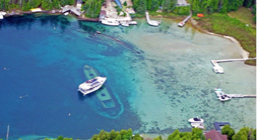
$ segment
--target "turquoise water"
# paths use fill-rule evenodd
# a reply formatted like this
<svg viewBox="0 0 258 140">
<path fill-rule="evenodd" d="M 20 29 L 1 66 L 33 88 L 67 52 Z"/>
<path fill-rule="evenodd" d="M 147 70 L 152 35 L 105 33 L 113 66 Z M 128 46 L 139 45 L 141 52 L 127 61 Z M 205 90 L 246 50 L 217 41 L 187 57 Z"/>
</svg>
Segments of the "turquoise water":
<svg viewBox="0 0 258 140">
<path fill-rule="evenodd" d="M 0 22 L 0 100 L 1 104 L 0 109 L 0 138 L 5 138 L 7 125 L 10 124 L 10 139 L 29 138 L 57 137 L 59 135 L 76 138 L 89 138 L 102 129 L 108 131 L 132 128 L 134 132 L 143 133 L 155 133 L 167 135 L 178 128 L 182 131 L 189 131 L 191 127 L 187 120 L 195 116 L 202 117 L 205 121 L 205 125 L 208 130 L 213 128 L 213 121 L 229 121 L 234 129 L 238 129 L 244 126 L 256 128 L 256 103 L 255 99 L 235 99 L 221 104 L 211 90 L 219 85 L 225 92 L 235 94 L 255 94 L 256 90 L 256 67 L 247 66 L 241 62 L 227 63 L 221 64 L 225 70 L 225 74 L 221 75 L 214 74 L 210 60 L 214 59 L 235 58 L 241 58 L 240 54 L 234 43 L 219 37 L 202 34 L 190 27 L 178 28 L 176 23 L 164 18 L 161 26 L 157 28 L 148 26 L 144 20 L 138 19 L 138 25 L 126 28 L 105 26 L 97 23 L 78 21 L 74 17 L 29 15 L 24 17 L 7 18 Z M 105 85 L 112 91 L 111 95 L 115 101 L 116 107 L 112 109 L 104 109 L 94 95 L 82 96 L 77 90 L 78 85 L 86 80 L 82 68 L 87 64 L 98 70 L 101 75 L 109 77 Z M 100 30 L 102 34 L 95 33 Z"/>
</svg>

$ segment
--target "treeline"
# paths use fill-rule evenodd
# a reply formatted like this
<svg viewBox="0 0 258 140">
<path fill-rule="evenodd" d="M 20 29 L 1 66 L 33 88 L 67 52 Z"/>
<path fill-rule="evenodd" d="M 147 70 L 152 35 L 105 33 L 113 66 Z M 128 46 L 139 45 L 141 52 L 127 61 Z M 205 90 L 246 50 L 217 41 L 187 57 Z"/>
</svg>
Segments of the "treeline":
<svg viewBox="0 0 258 140">
<path fill-rule="evenodd" d="M 213 13 L 215 12 L 226 13 L 230 11 L 234 11 L 238 9 L 240 6 L 244 6 L 248 8 L 253 7 L 256 5 L 255 0 L 201 0 L 203 1 L 197 0 L 189 0 L 192 7 L 193 14 L 194 13 Z"/>
<path fill-rule="evenodd" d="M 229 125 L 225 125 L 222 129 L 222 131 L 221 129 L 222 134 L 227 135 L 228 140 L 256 140 L 256 129 L 252 129 L 252 128 L 245 127 L 241 129 L 236 133 L 235 132 Z"/>
<path fill-rule="evenodd" d="M 146 10 L 151 11 L 157 11 L 161 6 L 164 13 L 165 12 L 172 12 L 172 13 L 185 15 L 190 13 L 191 9 L 194 14 L 199 13 L 203 13 L 210 14 L 216 12 L 223 13 L 227 13 L 227 12 L 236 10 L 241 6 L 254 9 L 253 10 L 253 12 L 256 16 L 256 4 L 255 0 L 188 0 L 191 6 L 177 6 L 177 0 L 132 0 L 133 2 L 133 7 L 136 11 L 138 13 L 143 14 Z"/>
<path fill-rule="evenodd" d="M 27 11 L 33 8 L 37 8 L 40 7 L 45 10 L 60 9 L 62 5 L 63 6 L 68 5 L 73 5 L 75 2 L 75 0 L 0 0 L 0 11 L 8 11 L 14 9 L 19 9 L 23 11 Z"/>
<path fill-rule="evenodd" d="M 84 4 L 82 9 L 85 11 L 85 16 L 92 18 L 96 18 L 98 17 L 100 13 L 101 7 L 105 0 L 86 0 L 86 1 L 84 0 L 85 3 Z"/>
</svg>

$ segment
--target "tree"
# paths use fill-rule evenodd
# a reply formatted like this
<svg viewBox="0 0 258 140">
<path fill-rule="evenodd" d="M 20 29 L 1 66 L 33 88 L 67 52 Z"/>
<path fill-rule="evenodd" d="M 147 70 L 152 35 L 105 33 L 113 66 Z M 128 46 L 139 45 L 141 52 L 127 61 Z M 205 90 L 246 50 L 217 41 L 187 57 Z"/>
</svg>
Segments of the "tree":
<svg viewBox="0 0 258 140">
<path fill-rule="evenodd" d="M 84 5 L 83 8 L 86 12 L 85 15 L 89 17 L 94 18 L 98 17 L 101 9 L 101 0 L 87 0 Z"/>
<path fill-rule="evenodd" d="M 221 131 L 223 135 L 227 135 L 228 139 L 229 140 L 231 140 L 233 136 L 235 133 L 233 129 L 228 125 L 225 125 L 222 129 Z"/>
<path fill-rule="evenodd" d="M 62 136 L 58 136 L 57 140 L 63 140 L 63 136 L 61 135 Z"/>
<path fill-rule="evenodd" d="M 179 130 L 177 128 L 173 133 L 168 136 L 167 140 L 173 140 L 176 136 L 180 134 Z M 179 138 L 180 138 L 180 137 L 179 136 Z"/>
<path fill-rule="evenodd" d="M 126 6 L 127 6 L 127 1 L 124 1 L 123 5 Z"/>
<path fill-rule="evenodd" d="M 162 8 L 163 6 L 163 11 L 168 12 L 172 12 L 174 9 L 176 4 L 176 0 L 165 0 L 163 1 L 163 5 Z"/>
<path fill-rule="evenodd" d="M 162 140 L 162 138 L 163 137 L 159 136 L 153 139 L 154 140 Z"/>
</svg>

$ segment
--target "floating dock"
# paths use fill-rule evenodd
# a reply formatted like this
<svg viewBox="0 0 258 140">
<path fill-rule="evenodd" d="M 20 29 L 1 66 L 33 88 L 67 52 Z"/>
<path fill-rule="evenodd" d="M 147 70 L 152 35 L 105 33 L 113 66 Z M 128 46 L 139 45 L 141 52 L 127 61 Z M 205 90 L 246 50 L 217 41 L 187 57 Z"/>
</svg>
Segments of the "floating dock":
<svg viewBox="0 0 258 140">
<path fill-rule="evenodd" d="M 221 126 L 230 125 L 230 123 L 228 122 L 214 122 L 214 126 L 217 132 L 218 130 L 221 134 L 221 127 L 220 129 Z"/>
<path fill-rule="evenodd" d="M 160 22 L 155 20 L 150 20 L 148 11 L 145 12 L 147 23 L 152 26 L 159 26 L 160 24 Z"/>
<path fill-rule="evenodd" d="M 191 14 L 184 19 L 184 20 L 179 23 L 178 24 L 179 27 L 183 27 L 187 21 L 191 18 L 192 14 Z"/>
<path fill-rule="evenodd" d="M 230 59 L 216 60 L 211 60 L 211 64 L 212 62 L 214 72 L 217 73 L 221 74 L 224 73 L 224 69 L 220 66 L 219 65 L 218 63 L 228 62 L 241 61 L 252 60 L 256 60 L 256 58 L 244 58 L 242 59 Z"/>
<path fill-rule="evenodd" d="M 233 98 L 256 98 L 256 95 L 252 95 L 238 94 L 226 94 L 222 91 L 223 90 L 219 88 L 215 88 L 214 91 L 215 92 L 217 96 L 220 101 L 227 101 Z"/>
</svg>

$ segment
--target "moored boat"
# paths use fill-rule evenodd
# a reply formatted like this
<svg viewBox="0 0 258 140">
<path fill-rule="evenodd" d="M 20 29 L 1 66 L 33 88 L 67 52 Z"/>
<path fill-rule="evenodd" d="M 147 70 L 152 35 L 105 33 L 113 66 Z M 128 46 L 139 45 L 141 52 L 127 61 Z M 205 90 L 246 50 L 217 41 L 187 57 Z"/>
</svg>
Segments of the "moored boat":
<svg viewBox="0 0 258 140">
<path fill-rule="evenodd" d="M 107 78 L 105 77 L 96 77 L 94 78 L 89 80 L 79 85 L 78 90 L 85 95 L 86 95 L 95 91 L 101 88 L 102 84 L 103 85 Z"/>
<path fill-rule="evenodd" d="M 119 26 L 119 22 L 114 20 L 102 20 L 101 23 L 106 25 L 115 26 Z"/>
<path fill-rule="evenodd" d="M 195 117 L 188 120 L 188 121 L 192 123 L 203 123 L 204 121 L 204 120 L 198 117 Z"/>
</svg>

